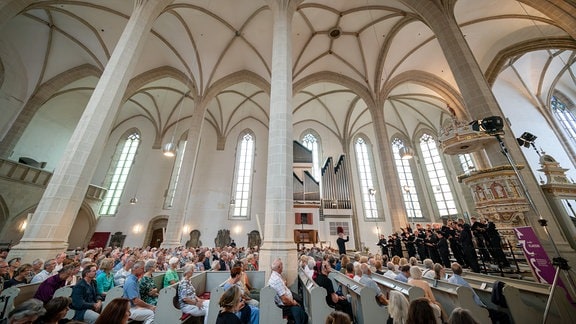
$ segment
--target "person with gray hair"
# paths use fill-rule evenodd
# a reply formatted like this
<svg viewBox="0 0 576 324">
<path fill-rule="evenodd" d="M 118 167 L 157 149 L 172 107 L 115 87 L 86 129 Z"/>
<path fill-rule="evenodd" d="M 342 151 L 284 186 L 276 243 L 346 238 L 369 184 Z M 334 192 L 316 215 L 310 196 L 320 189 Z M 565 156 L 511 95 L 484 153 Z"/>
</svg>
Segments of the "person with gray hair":
<svg viewBox="0 0 576 324">
<path fill-rule="evenodd" d="M 53 275 L 53 272 L 56 265 L 56 263 L 55 259 L 48 259 L 44 264 L 43 269 L 44 267 L 44 269 L 35 275 L 32 279 L 30 283 L 37 283 L 42 282 L 48 278 L 49 277 Z"/>
<path fill-rule="evenodd" d="M 45 315 L 46 311 L 43 305 L 42 301 L 32 298 L 22 303 L 13 309 L 8 315 L 8 319 L 7 324 L 32 323 L 36 321 L 39 317 Z"/>
<path fill-rule="evenodd" d="M 189 314 L 195 317 L 204 316 L 204 324 L 207 324 L 208 315 L 209 300 L 205 300 L 197 296 L 195 288 L 192 283 L 191 279 L 195 269 L 195 264 L 186 264 L 183 269 L 183 277 L 178 286 L 178 299 L 182 313 Z"/>
<path fill-rule="evenodd" d="M 393 279 L 396 277 L 396 273 L 395 271 L 396 267 L 395 266 L 392 262 L 388 262 L 387 265 L 387 269 L 388 269 L 384 274 L 384 276 L 388 278 Z"/>
<path fill-rule="evenodd" d="M 151 305 L 157 305 L 158 302 L 159 290 L 154 281 L 153 277 L 153 273 L 156 269 L 157 259 L 149 259 L 145 262 L 144 269 L 145 272 L 139 281 L 140 294 L 143 301 Z"/>
<path fill-rule="evenodd" d="M 141 299 L 138 283 L 138 279 L 144 272 L 144 261 L 137 261 L 132 265 L 130 274 L 126 279 L 123 286 L 124 293 L 122 297 L 129 299 L 131 307 L 130 312 L 131 313 L 130 318 L 132 320 L 145 322 L 143 324 L 150 324 L 154 323 L 154 313 L 156 309 L 156 306 L 148 304 Z"/>
<path fill-rule="evenodd" d="M 274 298 L 275 303 L 283 310 L 283 315 L 294 320 L 295 324 L 308 324 L 308 316 L 303 308 L 298 301 L 294 298 L 293 294 L 286 285 L 284 280 L 281 275 L 283 270 L 283 264 L 281 259 L 277 258 L 273 262 L 271 266 L 272 273 L 267 284 L 277 292 Z"/>
<path fill-rule="evenodd" d="M 389 315 L 392 320 L 393 324 L 404 324 L 406 321 L 408 315 L 409 303 L 408 299 L 400 292 L 392 289 L 389 293 L 389 298 L 388 311 Z"/>
<path fill-rule="evenodd" d="M 376 282 L 372 279 L 371 274 L 372 274 L 370 268 L 367 264 L 364 263 L 360 265 L 360 268 L 362 275 L 361 279 L 359 281 L 360 283 L 369 288 L 374 290 L 376 294 L 376 299 L 381 306 L 387 305 L 388 301 L 386 297 L 382 292 Z"/>
<path fill-rule="evenodd" d="M 433 266 L 434 268 L 434 263 L 432 259 L 426 258 L 423 262 L 425 269 L 422 274 L 424 276 L 422 277 L 433 279 L 434 277 L 434 273 Z"/>
<path fill-rule="evenodd" d="M 179 277 L 176 271 L 176 270 L 179 265 L 179 261 L 180 261 L 178 257 L 171 257 L 168 262 L 170 268 L 166 271 L 163 282 L 163 287 L 167 287 L 176 283 L 179 281 Z"/>
</svg>

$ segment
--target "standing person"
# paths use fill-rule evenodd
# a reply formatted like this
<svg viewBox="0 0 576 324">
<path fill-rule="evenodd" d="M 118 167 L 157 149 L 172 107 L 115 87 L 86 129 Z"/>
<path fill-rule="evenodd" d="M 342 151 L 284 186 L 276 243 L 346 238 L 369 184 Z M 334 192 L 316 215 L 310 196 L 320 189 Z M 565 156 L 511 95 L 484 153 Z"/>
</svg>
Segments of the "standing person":
<svg viewBox="0 0 576 324">
<path fill-rule="evenodd" d="M 96 322 L 102 307 L 102 296 L 98 294 L 97 285 L 95 280 L 97 268 L 95 264 L 88 264 L 82 271 L 82 279 L 77 284 L 73 286 L 72 295 L 72 307 L 75 311 L 74 319 L 92 324 Z"/>
<path fill-rule="evenodd" d="M 292 293 L 287 286 L 282 276 L 283 266 L 281 259 L 275 259 L 272 265 L 272 271 L 267 284 L 277 292 L 274 298 L 275 303 L 283 309 L 283 315 L 293 319 L 296 324 L 308 324 L 308 316 L 301 305 L 294 298 Z"/>
<path fill-rule="evenodd" d="M 460 240 L 463 250 L 463 252 L 466 263 L 474 272 L 479 273 L 480 271 L 480 267 L 478 263 L 478 259 L 472 238 L 472 234 L 471 229 L 469 224 L 458 224 L 458 228 L 460 231 Z"/>
<path fill-rule="evenodd" d="M 440 231 L 437 234 L 438 240 L 437 247 L 442 263 L 445 267 L 449 267 L 450 265 L 450 253 L 449 248 L 448 241 L 444 235 L 444 232 Z"/>
<path fill-rule="evenodd" d="M 387 242 L 386 238 L 384 234 L 380 234 L 379 240 L 377 244 L 377 246 L 380 246 L 381 250 L 382 256 L 388 256 L 389 258 L 389 254 Z"/>
<path fill-rule="evenodd" d="M 495 225 L 493 222 L 488 222 L 486 233 L 488 239 L 487 240 L 488 246 L 493 257 L 498 264 L 500 268 L 506 267 L 510 267 L 510 264 L 506 257 L 506 255 L 504 254 L 501 242 L 501 238 Z"/>
<path fill-rule="evenodd" d="M 416 224 L 416 229 L 415 234 L 416 238 L 415 241 L 418 253 L 418 256 L 421 261 L 428 258 L 429 257 L 427 251 L 425 243 L 426 235 L 425 231 L 424 230 L 420 224 Z"/>
<path fill-rule="evenodd" d="M 471 224 L 471 230 L 473 234 L 476 239 L 477 247 L 484 262 L 491 262 L 491 257 L 488 251 L 486 244 L 486 234 L 485 234 L 487 226 L 481 222 L 475 217 L 471 217 L 472 226 Z"/>
<path fill-rule="evenodd" d="M 339 226 L 337 228 L 338 238 L 336 242 L 339 250 L 339 255 L 346 254 L 346 250 L 345 243 L 349 241 L 349 237 L 347 234 L 346 239 L 342 238 L 344 237 L 344 234 L 343 227 Z"/>
<path fill-rule="evenodd" d="M 409 258 L 415 257 L 416 255 L 415 240 L 416 238 L 410 226 L 408 224 L 404 230 L 403 228 L 403 234 L 402 232 L 404 242 Z"/>
<path fill-rule="evenodd" d="M 449 242 L 450 248 L 453 255 L 457 262 L 463 265 L 465 264 L 461 245 L 459 239 L 459 231 L 457 231 L 456 226 L 452 221 L 448 221 L 447 228 L 445 232 L 445 237 L 446 235 Z"/>
<path fill-rule="evenodd" d="M 142 321 L 146 324 L 152 324 L 154 321 L 154 313 L 157 307 L 146 303 L 142 300 L 139 292 L 138 279 L 144 272 L 144 261 L 137 261 L 132 266 L 130 275 L 126 279 L 123 286 L 124 294 L 124 298 L 129 298 L 131 306 L 130 313 L 130 319 L 137 321 Z"/>
</svg>

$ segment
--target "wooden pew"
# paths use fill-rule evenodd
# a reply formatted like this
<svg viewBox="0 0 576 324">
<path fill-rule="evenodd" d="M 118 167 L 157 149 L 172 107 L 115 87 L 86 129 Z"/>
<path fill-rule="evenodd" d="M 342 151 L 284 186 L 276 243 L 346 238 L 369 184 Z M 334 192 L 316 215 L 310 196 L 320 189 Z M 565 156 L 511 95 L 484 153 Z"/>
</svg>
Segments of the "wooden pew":
<svg viewBox="0 0 576 324">
<path fill-rule="evenodd" d="M 177 283 L 168 287 L 162 288 L 159 293 L 158 301 L 154 319 L 154 323 L 172 324 L 185 323 L 192 323 L 195 319 L 199 319 L 191 316 L 187 317 L 185 320 L 181 320 L 183 314 L 181 310 L 175 307 L 174 302 L 174 297 L 177 296 Z"/>
<path fill-rule="evenodd" d="M 14 302 L 21 290 L 17 287 L 14 286 L 3 290 L 0 296 L 0 321 L 3 319 L 8 317 L 9 312 L 13 310 L 15 306 Z"/>
<path fill-rule="evenodd" d="M 56 290 L 53 296 L 53 298 L 60 297 L 67 297 L 71 298 L 72 292 L 72 286 L 65 286 Z M 75 310 L 70 308 L 69 309 L 65 317 L 67 319 L 71 319 L 73 318 L 75 314 Z"/>
<path fill-rule="evenodd" d="M 341 285 L 343 294 L 350 295 L 351 299 L 350 300 L 357 323 L 362 324 L 380 323 L 385 321 L 388 317 L 387 307 L 381 307 L 376 301 L 376 292 L 372 289 L 363 285 L 336 271 L 332 271 L 328 277 L 340 285 Z"/>
<path fill-rule="evenodd" d="M 18 287 L 20 291 L 18 295 L 15 299 L 14 302 L 14 306 L 18 306 L 19 305 L 23 302 L 32 298 L 33 298 L 37 290 L 41 283 L 35 283 L 33 284 L 28 284 L 20 285 L 16 286 Z"/>
<path fill-rule="evenodd" d="M 308 276 L 301 268 L 298 269 L 298 276 L 299 284 L 301 288 L 299 291 L 301 291 L 303 299 L 303 305 L 305 308 L 307 313 L 311 319 L 311 323 L 323 323 L 328 315 L 335 310 L 326 303 L 327 290 L 315 283 L 313 279 Z"/>
<path fill-rule="evenodd" d="M 264 286 L 260 291 L 260 323 L 265 324 L 269 323 L 273 324 L 280 323 L 286 323 L 287 321 L 284 317 L 283 319 L 282 309 L 275 304 L 274 300 L 276 293 L 274 289 L 269 286 Z"/>
<path fill-rule="evenodd" d="M 110 302 L 112 300 L 116 298 L 120 298 L 123 297 L 124 293 L 123 287 L 119 286 L 116 286 L 111 289 L 107 292 L 104 300 L 102 305 L 102 309 L 104 309 Z"/>
<path fill-rule="evenodd" d="M 391 279 L 382 275 L 372 273 L 373 280 L 382 288 L 386 288 L 386 290 L 394 290 L 398 291 L 402 293 L 406 296 L 409 301 L 419 298 L 424 297 L 424 292 L 421 288 L 412 286 L 405 283 L 397 280 Z"/>
<path fill-rule="evenodd" d="M 435 298 L 442 306 L 448 316 L 455 308 L 459 307 L 467 309 L 472 313 L 473 317 L 481 323 L 490 323 L 491 321 L 489 315 L 488 309 L 478 305 L 474 300 L 473 294 L 473 290 L 467 287 L 452 284 L 446 281 L 426 278 L 421 278 L 430 285 Z"/>
</svg>

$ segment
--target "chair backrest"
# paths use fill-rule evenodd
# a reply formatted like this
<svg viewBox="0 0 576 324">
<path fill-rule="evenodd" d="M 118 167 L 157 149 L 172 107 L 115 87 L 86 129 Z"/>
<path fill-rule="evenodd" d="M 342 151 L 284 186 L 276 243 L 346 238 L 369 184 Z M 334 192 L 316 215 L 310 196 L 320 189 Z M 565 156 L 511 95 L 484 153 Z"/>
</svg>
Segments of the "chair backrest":
<svg viewBox="0 0 576 324">
<path fill-rule="evenodd" d="M 7 317 L 10 311 L 14 310 L 14 302 L 16 298 L 20 292 L 20 289 L 17 287 L 9 287 L 11 288 L 4 289 L 0 295 L 0 320 L 1 320 Z"/>
</svg>

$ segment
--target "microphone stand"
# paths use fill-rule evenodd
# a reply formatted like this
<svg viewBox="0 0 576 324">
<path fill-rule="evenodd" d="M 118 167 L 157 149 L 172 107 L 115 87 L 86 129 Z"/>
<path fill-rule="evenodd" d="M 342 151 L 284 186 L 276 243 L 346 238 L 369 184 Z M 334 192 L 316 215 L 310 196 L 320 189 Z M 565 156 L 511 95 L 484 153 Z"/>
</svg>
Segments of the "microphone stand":
<svg viewBox="0 0 576 324">
<path fill-rule="evenodd" d="M 542 227 L 553 247 L 556 257 L 553 257 L 553 264 L 556 268 L 556 270 L 547 301 L 543 317 L 543 323 L 545 324 L 549 313 L 552 301 L 558 282 L 560 270 L 566 271 L 567 279 L 568 277 L 570 287 L 574 294 L 574 283 L 570 275 L 569 270 L 572 268 L 568 265 L 568 261 L 562 257 L 557 246 L 554 241 L 547 227 L 548 222 L 541 214 L 537 208 L 528 190 L 525 182 L 510 154 L 501 136 L 504 131 L 492 133 L 488 132 L 489 135 L 495 136 L 499 143 L 501 151 L 507 159 L 518 179 L 523 192 L 530 206 L 537 215 L 539 225 Z"/>
</svg>

